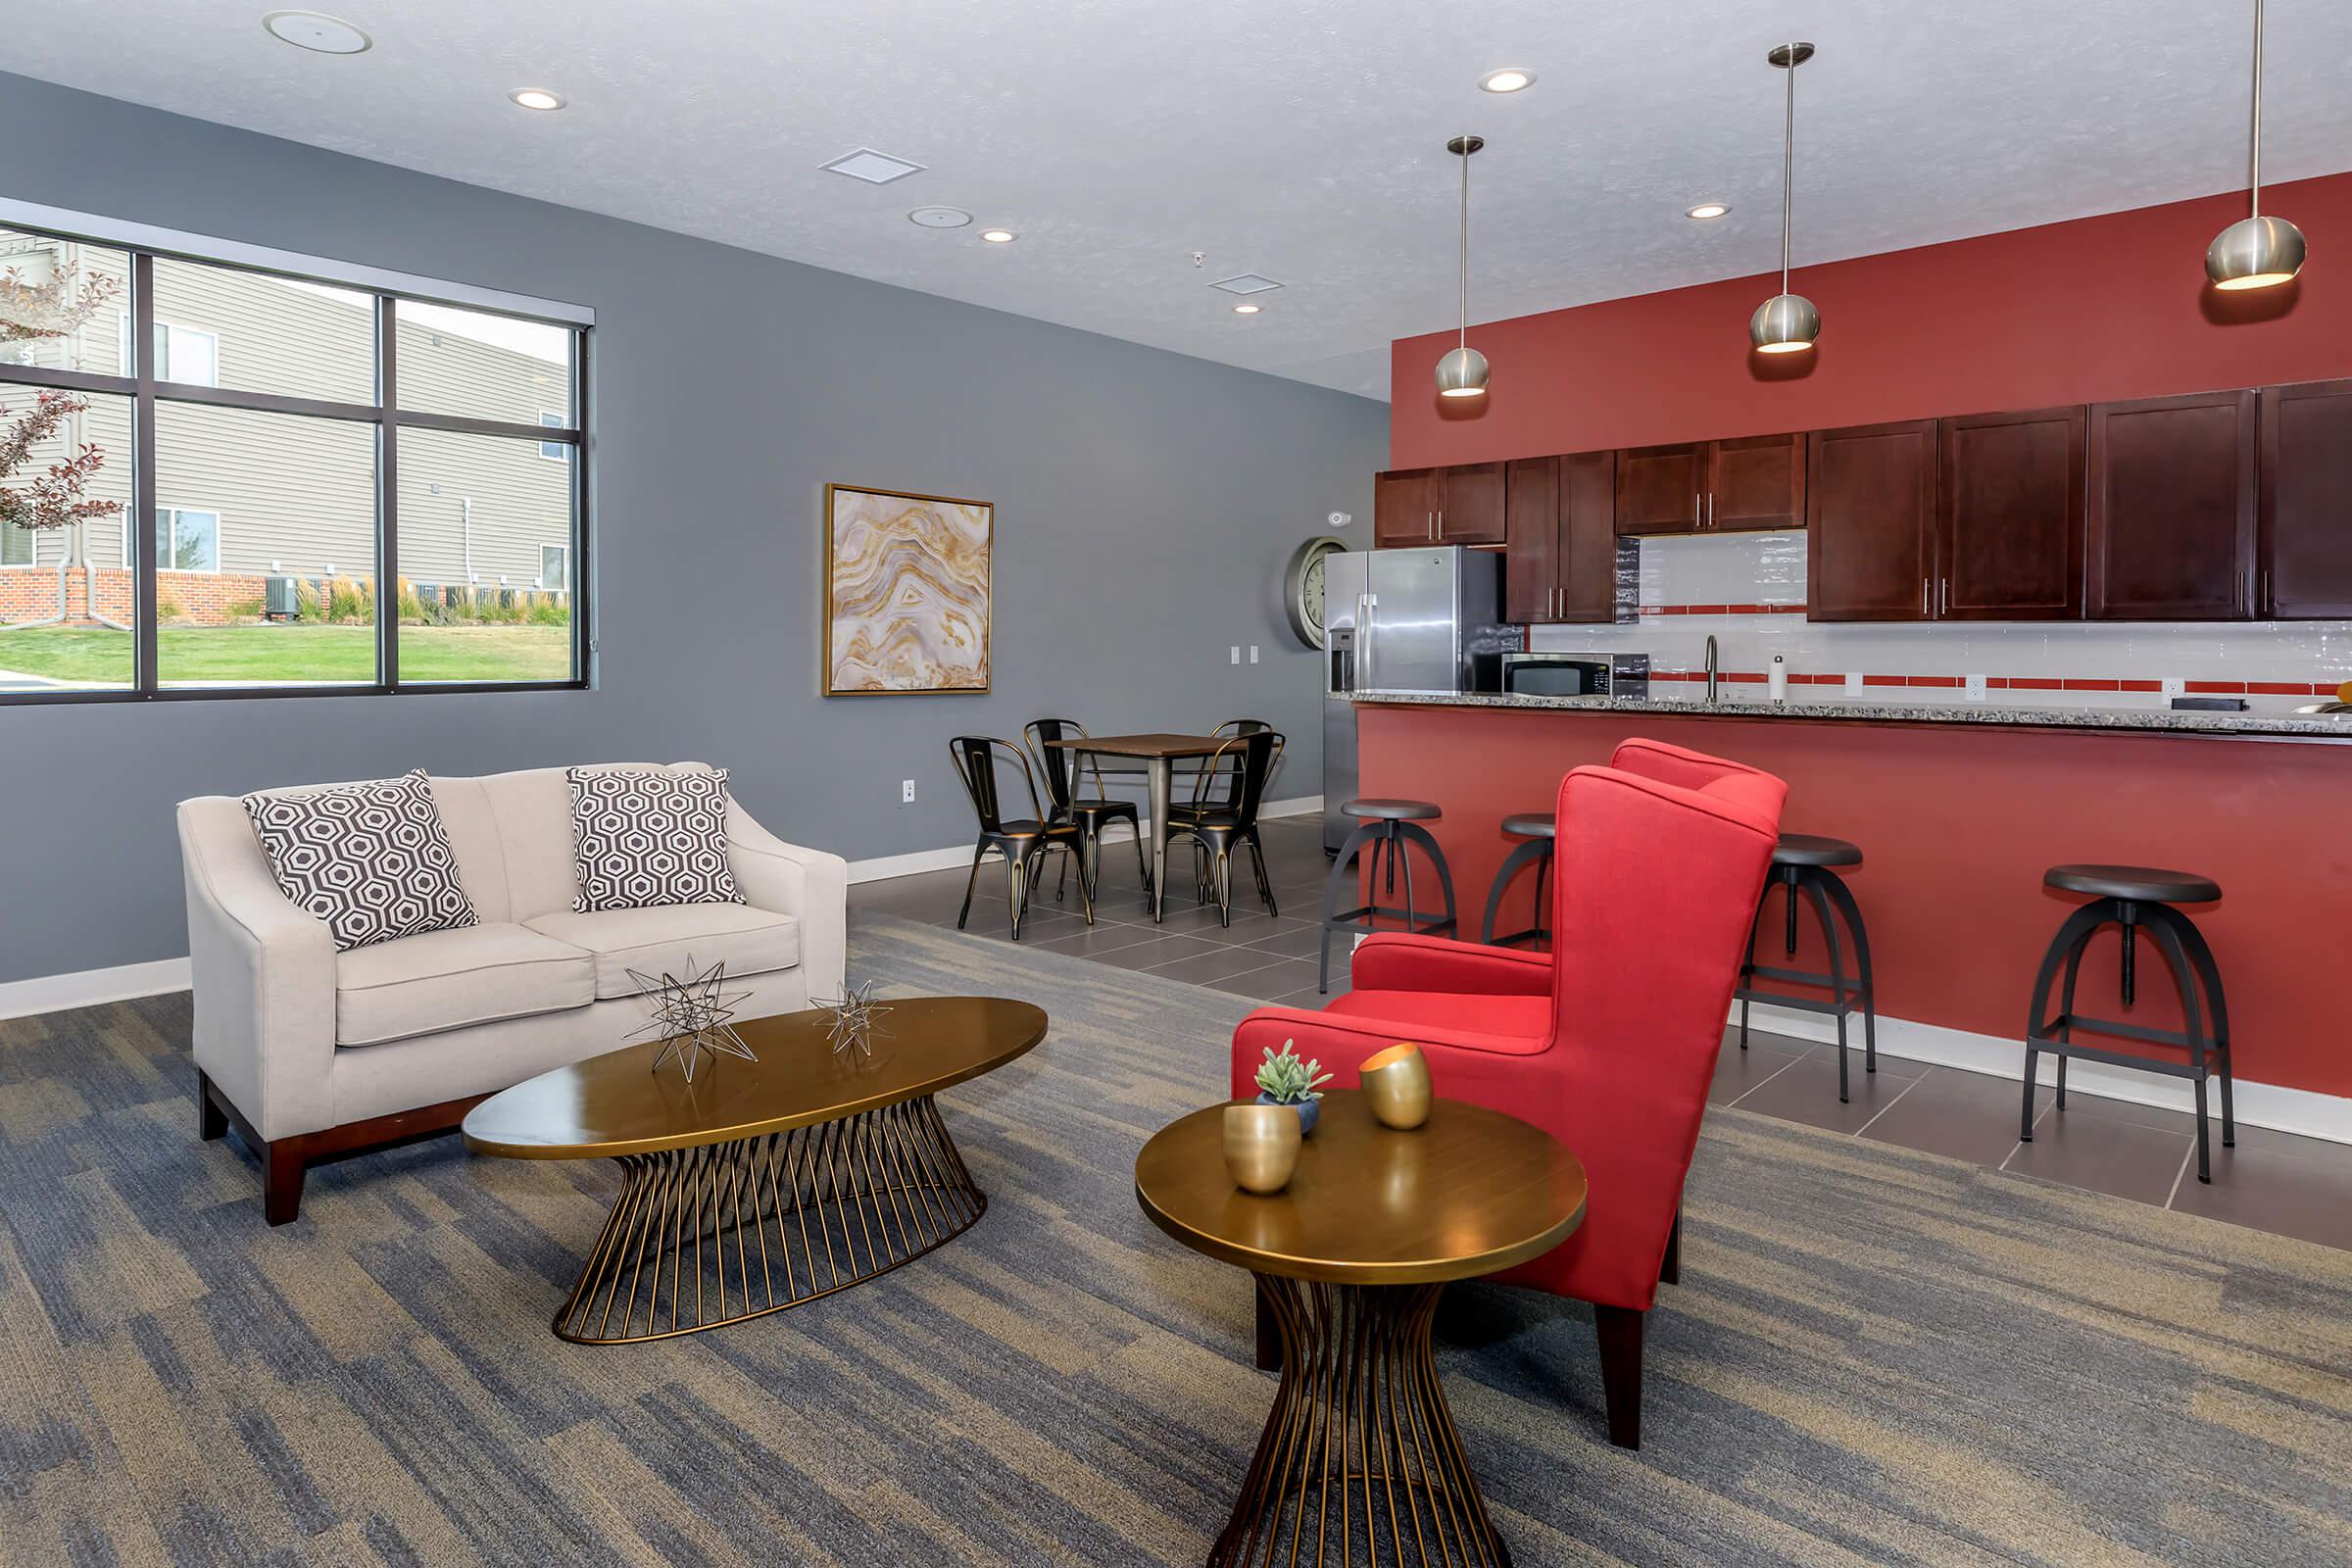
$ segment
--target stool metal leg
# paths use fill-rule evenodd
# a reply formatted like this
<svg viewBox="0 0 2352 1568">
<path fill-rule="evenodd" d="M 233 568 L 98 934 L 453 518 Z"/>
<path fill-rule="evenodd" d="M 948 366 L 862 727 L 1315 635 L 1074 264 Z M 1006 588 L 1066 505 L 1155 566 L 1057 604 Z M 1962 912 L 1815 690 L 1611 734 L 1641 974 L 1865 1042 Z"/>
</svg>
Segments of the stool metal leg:
<svg viewBox="0 0 2352 1568">
<path fill-rule="evenodd" d="M 2211 1179 L 2208 1116 L 2209 1043 L 2202 1029 L 2197 983 L 2167 907 L 2154 905 L 2146 912 L 2145 930 L 2166 959 L 2180 993 L 2184 1029 L 2194 1074 L 2192 1081 L 2196 1119 L 2196 1152 L 2199 1182 L 2210 1185 Z"/>
<path fill-rule="evenodd" d="M 1827 948 L 1838 1058 L 1838 1083 L 1840 1103 L 1849 1102 L 1847 1027 L 1841 947 L 1831 906 L 1820 885 L 1825 873 L 1809 868 L 1799 868 L 1799 880 L 1790 890 L 1790 905 L 1793 909 L 1797 890 L 1800 886 L 1813 906 L 1822 926 Z"/>
<path fill-rule="evenodd" d="M 2081 932 L 2068 949 L 2061 990 L 2059 1017 L 2062 1021 L 2056 1037 L 2063 1043 L 2071 1044 L 2081 964 L 2088 945 L 2100 926 L 2092 926 Z M 2069 1056 L 2061 1053 L 2058 1059 L 2054 1107 L 2061 1112 L 2065 1107 Z"/>
<path fill-rule="evenodd" d="M 1511 882 L 1530 859 L 1537 863 L 1537 916 L 1529 931 L 1503 939 L 1507 942 L 1522 940 L 1547 928 L 1544 921 L 1544 888 L 1552 849 L 1550 841 L 1538 839 L 1524 842 L 1514 848 L 1501 864 L 1492 885 L 1481 927 L 1481 943 L 1495 943 L 1494 928 L 1501 904 Z"/>
<path fill-rule="evenodd" d="M 2103 900 L 2080 907 L 2063 923 L 2043 956 L 2030 999 L 2020 1133 L 2021 1142 L 2033 1142 L 2034 1107 L 2039 1051 L 2036 1043 L 2047 1037 L 2049 995 L 2062 963 L 2066 963 L 2071 952 L 2079 964 L 2079 953 L 2088 936 L 2111 917 L 2113 901 Z"/>
<path fill-rule="evenodd" d="M 1740 1018 L 1739 1029 L 1739 1047 L 1744 1053 L 1748 1048 L 1750 999 L 1746 994 L 1755 971 L 1755 948 L 1765 906 L 1775 882 L 1768 878 L 1752 918 L 1745 957 L 1739 976 Z"/>
<path fill-rule="evenodd" d="M 1415 926 L 1415 912 L 1411 859 L 1399 835 L 1392 834 L 1391 841 L 1392 866 L 1392 888 L 1395 860 L 1401 859 L 1403 863 L 1404 879 L 1404 929 L 1409 933 Z M 1392 824 L 1393 828 L 1402 824 Z"/>
<path fill-rule="evenodd" d="M 1378 873 L 1379 823 L 1363 822 L 1351 831 L 1335 858 L 1325 890 L 1323 925 L 1319 947 L 1319 993 L 1328 994 L 1329 964 L 1329 945 L 1333 935 L 1347 927 L 1340 926 L 1342 889 L 1354 887 L 1351 877 L 1357 874 L 1367 874 L 1376 878 Z M 1359 870 L 1354 864 L 1354 857 L 1368 844 L 1372 846 L 1373 860 Z"/>
<path fill-rule="evenodd" d="M 1457 925 L 1457 906 L 1449 870 L 1442 849 L 1433 834 L 1413 821 L 1398 821 L 1396 825 L 1403 845 L 1418 845 L 1425 852 L 1437 875 L 1444 904 L 1444 919 L 1423 929 L 1426 935 L 1453 931 Z M 1408 901 L 1410 869 L 1407 858 Z M 1408 918 L 1408 927 L 1414 923 Z"/>
<path fill-rule="evenodd" d="M 1843 878 L 1832 873 L 1822 877 L 1823 889 L 1844 917 L 1855 951 L 1859 984 L 1858 991 L 1865 1023 L 1865 1073 L 1876 1073 L 1875 1027 L 1875 980 L 1867 934 L 1857 904 Z"/>
<path fill-rule="evenodd" d="M 2212 1026 L 2211 1035 L 2219 1062 L 2223 1118 L 2223 1148 L 2234 1148 L 2232 1074 L 2227 1007 L 2220 974 L 2210 948 L 2197 926 L 2186 916 L 2168 910 L 2177 922 L 2175 929 L 2202 980 Z"/>
</svg>

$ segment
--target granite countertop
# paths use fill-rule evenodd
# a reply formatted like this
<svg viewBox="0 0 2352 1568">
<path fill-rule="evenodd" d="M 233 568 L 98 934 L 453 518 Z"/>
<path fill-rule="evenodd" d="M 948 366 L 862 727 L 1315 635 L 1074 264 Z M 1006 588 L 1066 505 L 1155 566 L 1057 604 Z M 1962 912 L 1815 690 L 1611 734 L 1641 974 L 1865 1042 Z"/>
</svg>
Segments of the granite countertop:
<svg viewBox="0 0 2352 1568">
<path fill-rule="evenodd" d="M 2003 706 L 1987 702 L 1926 704 L 1856 701 L 1796 701 L 1775 704 L 1761 698 L 1728 698 L 1717 703 L 1644 698 L 1370 690 L 1354 694 L 1358 705 L 1413 706 L 1582 710 L 1775 719 L 1849 720 L 2225 735 L 2310 737 L 2352 741 L 2352 714 L 2306 714 L 2270 712 Z"/>
</svg>

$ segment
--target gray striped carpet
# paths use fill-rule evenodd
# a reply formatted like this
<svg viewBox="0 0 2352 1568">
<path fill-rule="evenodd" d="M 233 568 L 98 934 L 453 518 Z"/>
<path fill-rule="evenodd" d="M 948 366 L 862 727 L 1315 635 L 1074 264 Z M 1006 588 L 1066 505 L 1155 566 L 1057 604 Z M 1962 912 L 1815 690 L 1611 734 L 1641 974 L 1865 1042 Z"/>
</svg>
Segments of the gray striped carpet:
<svg viewBox="0 0 2352 1568">
<path fill-rule="evenodd" d="M 0 1560 L 13 1564 L 1197 1564 L 1237 1487 L 1272 1384 L 1248 1366 L 1248 1281 L 1166 1241 L 1136 1211 L 1130 1161 L 1150 1130 L 1223 1092 L 1227 1029 L 1249 1004 L 1219 993 L 886 918 L 858 922 L 853 967 L 894 993 L 989 992 L 1038 1001 L 1054 1022 L 1037 1053 L 941 1101 L 992 1207 L 974 1230 L 909 1268 L 805 1308 L 692 1338 L 615 1349 L 565 1347 L 547 1328 L 616 1182 L 612 1166 L 472 1159 L 451 1139 L 318 1172 L 300 1224 L 269 1232 L 235 1146 L 195 1141 L 183 997 L 0 1023 Z M 1604 1444 L 1589 1314 L 1573 1303 L 1479 1285 L 1450 1292 L 1440 1329 L 1450 1395 L 1498 1521 L 1521 1564 L 2317 1564 L 2352 1560 L 2352 1255 L 1742 1113 L 1711 1113 L 1690 1187 L 1684 1278 L 1652 1318 L 1644 1450 Z"/>
</svg>

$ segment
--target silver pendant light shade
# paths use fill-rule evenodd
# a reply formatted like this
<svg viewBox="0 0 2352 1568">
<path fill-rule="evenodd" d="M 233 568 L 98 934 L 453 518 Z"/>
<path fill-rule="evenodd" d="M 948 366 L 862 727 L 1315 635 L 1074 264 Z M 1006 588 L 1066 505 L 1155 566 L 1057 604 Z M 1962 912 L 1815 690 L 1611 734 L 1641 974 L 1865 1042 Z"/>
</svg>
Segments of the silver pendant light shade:
<svg viewBox="0 0 2352 1568">
<path fill-rule="evenodd" d="M 2289 282 L 2301 269 L 2306 255 L 2306 241 L 2300 230 L 2288 220 L 2260 215 L 2264 44 L 2264 0 L 2255 0 L 2250 164 L 2250 216 L 2228 226 L 2209 246 L 2205 262 L 2208 277 L 2217 289 L 2233 291 L 2269 287 Z"/>
<path fill-rule="evenodd" d="M 1792 201 L 1794 80 L 1796 69 L 1815 55 L 1815 46 L 1807 41 L 1781 45 L 1768 52 L 1768 63 L 1788 74 L 1786 96 L 1782 267 L 1782 291 L 1759 307 L 1751 318 L 1749 330 L 1752 347 L 1759 353 L 1778 354 L 1808 351 L 1813 347 L 1821 326 L 1818 309 L 1807 299 L 1789 291 L 1788 284 Z"/>
<path fill-rule="evenodd" d="M 1460 220 L 1460 314 L 1456 349 L 1444 355 L 1435 373 L 1440 396 L 1451 398 L 1474 398 L 1487 394 L 1489 379 L 1489 366 L 1486 357 L 1466 344 L 1469 243 L 1468 235 L 1469 159 L 1486 145 L 1481 137 L 1464 134 L 1447 142 L 1446 150 L 1461 159 L 1462 167 Z"/>
</svg>

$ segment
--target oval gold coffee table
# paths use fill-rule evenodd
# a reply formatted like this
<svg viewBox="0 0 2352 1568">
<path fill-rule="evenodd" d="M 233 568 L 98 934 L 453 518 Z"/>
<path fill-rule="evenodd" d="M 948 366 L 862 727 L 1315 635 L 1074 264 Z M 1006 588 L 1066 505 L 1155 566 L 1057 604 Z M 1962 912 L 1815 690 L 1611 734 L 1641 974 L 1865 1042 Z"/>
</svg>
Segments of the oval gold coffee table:
<svg viewBox="0 0 2352 1568">
<path fill-rule="evenodd" d="M 1208 1559 L 1210 1565 L 1342 1561 L 1507 1565 L 1511 1558 L 1489 1518 L 1441 1386 L 1433 1355 L 1432 1323 L 1445 1283 L 1506 1269 L 1554 1248 L 1582 1223 L 1587 1180 L 1580 1162 L 1553 1137 L 1516 1118 L 1462 1102 L 1439 1100 L 1422 1128 L 1399 1132 L 1379 1126 L 1358 1091 L 1331 1092 L 1287 1189 L 1267 1198 L 1239 1191 L 1222 1162 L 1222 1105 L 1200 1109 L 1157 1132 L 1136 1160 L 1138 1202 L 1162 1230 L 1193 1250 L 1251 1271 L 1280 1330 L 1281 1383 L 1234 1509 Z"/>
<path fill-rule="evenodd" d="M 759 1059 L 714 1058 L 688 1084 L 673 1067 L 652 1070 L 664 1043 L 650 1041 L 547 1072 L 482 1101 L 463 1120 L 466 1145 L 480 1153 L 529 1159 L 618 1158 L 623 1186 L 572 1293 L 553 1321 L 557 1336 L 580 1344 L 624 1344 L 691 1333 L 801 1305 L 906 1263 L 975 1224 L 987 1204 L 952 1142 L 933 1096 L 1019 1057 L 1042 1040 L 1049 1024 L 1043 1009 L 1018 1001 L 961 996 L 878 1003 L 870 1052 L 832 1049 L 829 1008 L 740 1022 L 735 1029 Z"/>
</svg>

